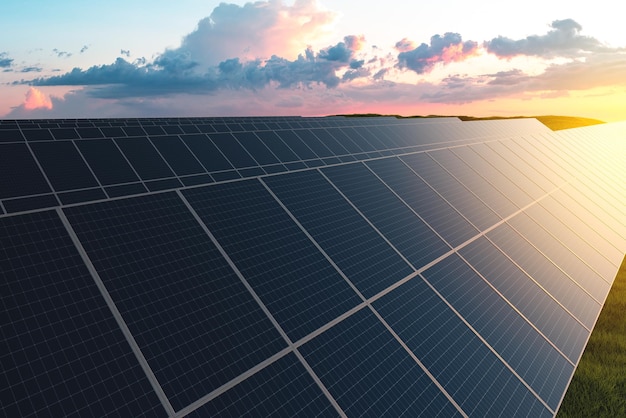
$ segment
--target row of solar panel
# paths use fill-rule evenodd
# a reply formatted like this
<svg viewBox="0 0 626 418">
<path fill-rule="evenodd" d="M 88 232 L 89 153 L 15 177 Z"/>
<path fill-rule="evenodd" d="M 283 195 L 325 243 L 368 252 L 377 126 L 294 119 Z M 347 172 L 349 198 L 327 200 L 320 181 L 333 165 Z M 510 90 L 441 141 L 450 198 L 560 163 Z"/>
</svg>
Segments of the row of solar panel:
<svg viewBox="0 0 626 418">
<path fill-rule="evenodd" d="M 135 119 L 118 121 L 104 120 L 100 121 L 86 120 L 64 121 L 55 120 L 47 122 L 41 120 L 33 121 L 0 121 L 0 141 L 17 140 L 12 138 L 22 139 L 21 131 L 25 131 L 24 136 L 29 140 L 49 140 L 54 139 L 46 133 L 41 136 L 35 136 L 34 131 L 52 129 L 54 138 L 66 139 L 70 135 L 77 135 L 72 129 L 77 129 L 81 137 L 86 138 L 106 136 L 138 136 L 149 134 L 215 132 L 231 132 L 288 129 L 363 126 L 375 126 L 391 123 L 395 125 L 411 125 L 433 123 L 449 123 L 457 118 L 441 118 L 434 121 L 427 119 L 407 119 L 401 122 L 384 118 L 357 119 L 347 118 L 318 118 L 308 119 L 298 118 L 288 119 L 272 119 L 222 121 L 206 119 L 185 120 L 183 124 L 177 121 L 152 120 L 142 121 Z M 130 128 L 123 131 L 119 128 Z M 79 136 L 70 136 L 71 139 Z M 142 127 L 146 132 L 141 132 Z"/>
<path fill-rule="evenodd" d="M 374 123 L 366 124 L 354 122 L 348 119 L 338 122 L 276 122 L 237 123 L 221 124 L 177 124 L 113 126 L 78 126 L 68 125 L 51 127 L 41 126 L 19 126 L 8 125 L 0 126 L 0 142 L 31 141 L 45 141 L 71 139 L 84 139 L 110 137 L 147 136 L 194 133 L 237 132 L 248 132 L 267 131 L 333 128 L 368 127 L 382 127 L 386 129 L 404 127 L 402 135 L 423 136 L 437 134 L 441 134 L 440 129 L 444 129 L 448 133 L 457 136 L 462 133 L 465 137 L 472 136 L 480 137 L 507 136 L 512 136 L 545 131 L 547 128 L 536 121 L 522 120 L 501 121 L 493 126 L 488 123 L 476 122 L 463 124 L 440 121 L 439 123 L 399 123 L 393 122 L 385 123 L 384 119 L 376 119 Z"/>
<path fill-rule="evenodd" d="M 0 172 L 8 181 L 0 184 L 0 198 L 7 212 L 13 212 L 58 206 L 57 197 L 63 205 L 126 195 L 262 175 L 405 153 L 442 146 L 446 140 L 450 144 L 474 141 L 471 130 L 448 129 L 428 130 L 400 125 L 391 126 L 333 129 L 318 129 L 291 131 L 174 135 L 164 136 L 64 141 L 0 144 Z"/>
<path fill-rule="evenodd" d="M 291 340 L 298 343 L 302 354 L 344 410 L 358 414 L 368 407 L 377 413 L 389 408 L 430 407 L 452 412 L 450 404 L 379 321 L 363 306 L 365 297 L 465 412 L 483 415 L 495 410 L 506 413 L 508 406 L 494 402 L 498 395 L 491 386 L 513 393 L 514 405 L 536 416 L 549 413 L 525 385 L 537 393 L 552 410 L 556 407 L 600 307 L 593 295 L 602 300 L 609 284 L 598 279 L 591 283 L 576 283 L 575 274 L 583 251 L 594 251 L 597 264 L 586 268 L 608 271 L 611 261 L 575 233 L 581 225 L 562 224 L 551 214 L 571 212 L 582 220 L 590 217 L 578 203 L 585 198 L 571 185 L 517 216 L 459 251 L 461 257 L 452 255 L 423 272 L 424 282 L 418 277 L 391 291 L 397 282 L 451 250 L 441 239 L 459 240 L 439 225 L 462 221 L 471 227 L 470 239 L 479 232 L 419 179 L 413 169 L 428 177 L 429 158 L 440 156 L 439 151 L 400 159 L 394 158 L 232 183 L 185 190 L 181 193 Z M 63 209 L 71 224 L 175 410 L 180 410 L 287 347 L 178 194 L 167 193 Z M 291 388 L 266 395 L 267 402 L 285 402 L 286 407 L 301 407 L 304 395 L 321 408 L 330 407 L 291 353 L 270 365 L 251 378 L 204 406 L 208 409 L 245 402 L 243 395 L 266 387 L 288 369 L 297 374 L 303 390 L 294 394 Z M 2 218 L 14 249 L 34 258 L 43 257 L 26 239 L 32 221 L 53 224 L 54 212 Z M 406 363 L 416 402 L 412 405 L 399 405 L 396 391 L 383 391 L 404 381 L 388 371 Z M 59 286 L 67 275 L 68 255 L 44 254 L 52 258 L 38 274 L 56 274 L 51 286 Z M 501 177 L 515 184 L 528 166 L 510 162 L 499 167 Z M 420 300 L 420 321 L 408 322 L 395 314 L 416 305 L 410 300 Z M 307 337 L 341 315 L 358 308 L 358 312 L 314 338 Z M 375 404 L 351 396 L 355 383 L 363 385 L 358 394 L 380 391 Z M 19 277 L 21 265 L 32 265 L 9 253 L 10 271 Z M 156 396 L 135 397 L 146 412 L 157 406 Z M 145 384 L 145 380 L 122 373 L 122 388 Z M 97 407 L 111 398 L 82 395 L 96 384 L 78 392 Z M 554 150 L 547 154 L 564 177 L 568 170 L 565 160 L 555 160 Z M 16 348 L 29 344 L 34 335 L 17 332 Z M 440 186 L 442 194 L 450 200 L 464 188 Z M 45 330 L 42 338 L 33 339 L 54 347 L 55 332 Z M 491 190 L 490 183 L 474 173 L 474 180 Z M 525 239 L 511 228 L 534 232 Z M 486 307 L 498 310 L 499 315 L 485 317 Z M 106 347 L 122 345 L 118 334 Z M 583 235 L 601 241 L 605 238 L 596 232 Z M 24 291 L 11 290 L 1 294 L 25 296 Z M 471 359 L 462 354 L 468 346 L 474 347 Z M 323 348 L 326 344 L 343 347 L 331 352 Z M 548 172 L 547 183 L 562 178 Z M 34 240 L 53 239 L 48 231 Z M 558 254 L 558 268 L 550 260 L 551 254 Z M 476 310 L 474 300 L 489 301 Z M 352 289 L 332 264 L 352 282 Z M 67 304 L 49 305 L 50 312 Z M 40 294 L 30 300 L 49 301 Z M 510 259 L 491 244 L 504 248 Z M 305 230 L 306 234 L 293 222 L 292 215 Z M 552 225 L 549 233 L 538 225 Z M 510 372 L 516 370 L 526 385 Z M 471 154 L 478 145 L 464 149 Z M 356 336 L 351 329 L 363 330 Z"/>
</svg>

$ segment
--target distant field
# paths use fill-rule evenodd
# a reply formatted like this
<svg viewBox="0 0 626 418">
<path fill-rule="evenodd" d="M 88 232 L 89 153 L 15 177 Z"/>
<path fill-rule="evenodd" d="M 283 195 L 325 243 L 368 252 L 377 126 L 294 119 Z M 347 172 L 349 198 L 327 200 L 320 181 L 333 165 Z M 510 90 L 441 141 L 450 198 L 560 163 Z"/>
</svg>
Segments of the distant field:
<svg viewBox="0 0 626 418">
<path fill-rule="evenodd" d="M 544 115 L 546 116 L 532 116 L 529 118 L 535 118 L 552 130 L 556 131 L 557 130 L 567 129 L 592 125 L 606 123 L 599 120 L 587 118 L 564 116 Z M 512 118 L 497 117 L 492 117 L 478 118 L 466 116 L 458 116 L 462 121 L 483 120 L 511 119 Z M 527 118 L 525 117 L 519 116 L 514 118 Z"/>
<path fill-rule="evenodd" d="M 402 118 L 428 118 L 451 117 L 457 117 L 463 121 L 488 120 L 510 119 L 529 118 L 535 118 L 554 131 L 592 125 L 606 123 L 596 119 L 578 117 L 546 115 L 542 116 L 525 116 L 503 117 L 479 117 L 451 115 L 451 116 L 436 115 L 420 116 L 411 116 L 407 117 L 396 115 L 386 115 L 371 113 L 365 114 L 354 114 L 340 115 L 347 117 L 373 117 L 382 116 Z"/>
</svg>

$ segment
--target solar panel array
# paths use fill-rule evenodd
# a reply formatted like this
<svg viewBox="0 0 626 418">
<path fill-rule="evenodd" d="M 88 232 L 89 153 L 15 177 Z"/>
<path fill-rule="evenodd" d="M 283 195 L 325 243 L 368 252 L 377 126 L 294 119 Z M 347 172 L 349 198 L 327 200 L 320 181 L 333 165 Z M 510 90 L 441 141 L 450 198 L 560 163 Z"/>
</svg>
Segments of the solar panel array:
<svg viewBox="0 0 626 418">
<path fill-rule="evenodd" d="M 462 122 L 457 119 L 331 118 L 205 118 L 0 121 L 0 294 L 2 314 L 0 407 L 4 416 L 300 416 L 553 416 L 557 411 L 626 250 L 624 166 L 626 124 L 613 124 L 553 132 L 534 119 Z"/>
</svg>

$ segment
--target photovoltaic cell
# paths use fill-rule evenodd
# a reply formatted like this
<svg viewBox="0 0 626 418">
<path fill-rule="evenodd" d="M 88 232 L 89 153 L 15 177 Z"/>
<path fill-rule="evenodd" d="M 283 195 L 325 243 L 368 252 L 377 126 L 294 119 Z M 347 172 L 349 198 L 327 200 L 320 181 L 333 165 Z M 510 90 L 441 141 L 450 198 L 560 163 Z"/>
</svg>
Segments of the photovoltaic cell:
<svg viewBox="0 0 626 418">
<path fill-rule="evenodd" d="M 520 213 L 507 222 L 512 226 L 532 244 L 561 269 L 579 285 L 598 301 L 601 301 L 605 299 L 610 289 L 610 283 L 606 281 L 597 273 L 567 248 L 564 244 L 560 242 L 543 228 L 532 220 L 527 214 Z"/>
<path fill-rule="evenodd" d="M 365 164 L 405 202 L 419 215 L 445 240 L 454 248 L 476 235 L 478 231 L 439 195 L 413 172 L 401 161 L 395 158 L 370 161 Z"/>
<path fill-rule="evenodd" d="M 8 417 L 45 416 L 167 416 L 137 360 L 55 211 L 49 211 L 4 218 L 0 219 L 0 271 L 0 304 L 2 312 L 0 354 L 0 399 L 0 414 Z"/>
<path fill-rule="evenodd" d="M 205 171 L 198 161 L 194 156 L 177 136 L 159 136 L 150 138 L 151 141 L 176 174 L 180 176 L 204 173 Z"/>
<path fill-rule="evenodd" d="M 436 386 L 369 309 L 365 308 L 325 332 L 300 348 L 306 360 L 348 416 L 370 416 L 453 417 L 462 415 Z"/>
<path fill-rule="evenodd" d="M 351 164 L 323 169 L 323 172 L 344 194 L 372 223 L 411 263 L 416 268 L 422 267 L 450 250 L 449 246 L 440 238 L 407 206 L 369 170 L 363 164 Z"/>
<path fill-rule="evenodd" d="M 251 417 L 273 414 L 277 416 L 303 416 L 338 417 L 337 412 L 292 352 L 239 384 L 187 416 L 189 417 L 226 416 Z"/>
<path fill-rule="evenodd" d="M 427 183 L 431 186 L 448 202 L 455 208 L 476 227 L 482 231 L 492 226 L 500 220 L 502 220 L 477 197 L 457 180 L 453 177 L 440 165 L 426 153 L 420 153 L 402 157 L 400 158 Z"/>
<path fill-rule="evenodd" d="M 210 172 L 226 170 L 232 170 L 233 167 L 224 156 L 210 140 L 206 135 L 200 134 L 196 135 L 183 135 L 180 137 L 206 169 L 206 170 Z"/>
<path fill-rule="evenodd" d="M 375 308 L 443 387 L 469 416 L 513 416 L 546 417 L 553 415 L 522 383 L 483 343 L 426 284 L 421 277 L 417 277 L 397 288 L 374 303 Z"/>
<path fill-rule="evenodd" d="M 485 178 L 481 176 L 449 149 L 433 151 L 428 153 L 432 158 L 438 162 L 469 190 L 478 196 L 487 206 L 501 217 L 504 218 L 512 214 L 518 210 L 516 206 L 507 196 L 496 189 L 491 183 L 489 178 Z"/>
<path fill-rule="evenodd" d="M 172 177 L 175 175 L 147 138 L 143 137 L 141 138 L 121 138 L 115 139 L 115 141 L 138 174 L 143 180 L 149 180 L 167 177 Z"/>
<path fill-rule="evenodd" d="M 211 118 L 71 119 L 0 121 L 0 309 L 8 321 L 0 321 L 0 416 L 160 416 L 173 407 L 176 415 L 247 416 L 289 415 L 408 416 L 552 416 L 559 404 L 624 255 L 626 232 L 622 165 L 624 123 L 552 132 L 535 120 L 462 123 L 459 119 L 221 117 Z"/>
<path fill-rule="evenodd" d="M 279 163 L 279 161 L 274 155 L 253 132 L 238 132 L 233 134 L 238 141 L 260 165 L 270 165 Z"/>
<path fill-rule="evenodd" d="M 76 148 L 72 141 L 58 141 L 54 142 L 42 142 L 32 143 L 30 146 L 52 185 L 58 191 L 96 187 L 98 184 Z"/>
<path fill-rule="evenodd" d="M 183 192 L 202 220 L 230 256 L 234 263 L 291 339 L 295 341 L 303 337 L 357 305 L 360 301 L 345 281 L 258 181 L 249 181 L 218 185 L 188 190 Z"/>
<path fill-rule="evenodd" d="M 599 303 L 595 300 L 562 271 L 508 225 L 504 224 L 488 233 L 487 237 L 506 253 L 525 271 L 538 283 L 560 302 L 567 309 L 589 329 L 592 328 L 600 309 Z"/>
<path fill-rule="evenodd" d="M 198 399 L 284 348 L 285 343 L 198 223 L 175 193 L 165 193 L 69 208 L 65 210 L 73 227 L 174 409 L 179 410 Z"/>
<path fill-rule="evenodd" d="M 549 340 L 574 363 L 578 360 L 588 336 L 589 332 L 551 296 L 512 262 L 499 250 L 485 238 L 480 238 L 459 251 L 460 255 L 466 260 L 505 298 Z"/>
<path fill-rule="evenodd" d="M 275 132 L 271 131 L 263 131 L 261 132 L 257 132 L 258 136 L 268 149 L 270 149 L 272 152 L 280 161 L 284 163 L 298 160 L 299 158 L 282 140 Z"/>
<path fill-rule="evenodd" d="M 533 389 L 554 411 L 557 407 L 574 369 L 573 365 L 503 299 L 474 271 L 456 255 L 452 255 L 424 272 L 423 276 L 452 306 Z"/>
<path fill-rule="evenodd" d="M 363 294 L 367 299 L 413 272 L 413 270 L 400 256 L 333 187 L 321 174 L 315 171 L 305 171 L 284 176 L 274 176 L 264 180 L 272 190 L 336 264 L 339 268 Z"/>
<path fill-rule="evenodd" d="M 75 143 L 81 153 L 97 177 L 101 184 L 108 185 L 138 181 L 139 179 L 133 170 L 119 150 L 113 140 L 109 139 L 96 139 L 87 141 L 76 141 Z"/>
<path fill-rule="evenodd" d="M 47 193 L 51 191 L 47 183 L 28 148 L 26 144 L 20 143 L 7 143 L 5 144 L 0 144 L 0 179 L 0 198 L 6 198 L 24 196 L 35 194 Z"/>
<path fill-rule="evenodd" d="M 258 164 L 245 150 L 239 143 L 234 136 L 229 133 L 218 133 L 214 134 L 208 134 L 212 141 L 220 150 L 235 168 L 241 168 L 257 166 Z"/>
</svg>

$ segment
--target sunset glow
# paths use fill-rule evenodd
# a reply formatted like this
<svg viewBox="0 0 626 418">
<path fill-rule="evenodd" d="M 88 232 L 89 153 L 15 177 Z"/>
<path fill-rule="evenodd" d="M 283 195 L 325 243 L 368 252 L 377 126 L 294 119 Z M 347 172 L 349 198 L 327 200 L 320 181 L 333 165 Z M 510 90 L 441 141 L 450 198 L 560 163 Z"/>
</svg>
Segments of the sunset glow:
<svg viewBox="0 0 626 418">
<path fill-rule="evenodd" d="M 582 6 L 557 7 L 532 0 L 520 10 L 500 15 L 485 12 L 502 8 L 494 1 L 483 1 L 473 6 L 472 19 L 467 19 L 467 6 L 454 1 L 443 10 L 434 6 L 410 6 L 391 0 L 382 8 L 369 8 L 349 0 L 323 4 L 315 0 L 280 0 L 227 3 L 186 0 L 170 6 L 139 1 L 131 5 L 115 0 L 106 8 L 79 9 L 68 0 L 51 9 L 41 0 L 40 15 L 27 13 L 17 1 L 11 0 L 0 18 L 0 37 L 13 40 L 17 22 L 36 21 L 38 29 L 0 47 L 0 118 L 131 116 L 317 115 L 355 113 L 430 114 L 488 116 L 563 114 L 612 121 L 626 120 L 626 39 L 620 31 L 609 30 L 614 19 L 608 11 L 614 5 L 597 5 L 598 15 Z M 113 10 L 142 17 L 134 20 L 119 17 Z M 55 20 L 55 31 L 48 25 Z"/>
</svg>

